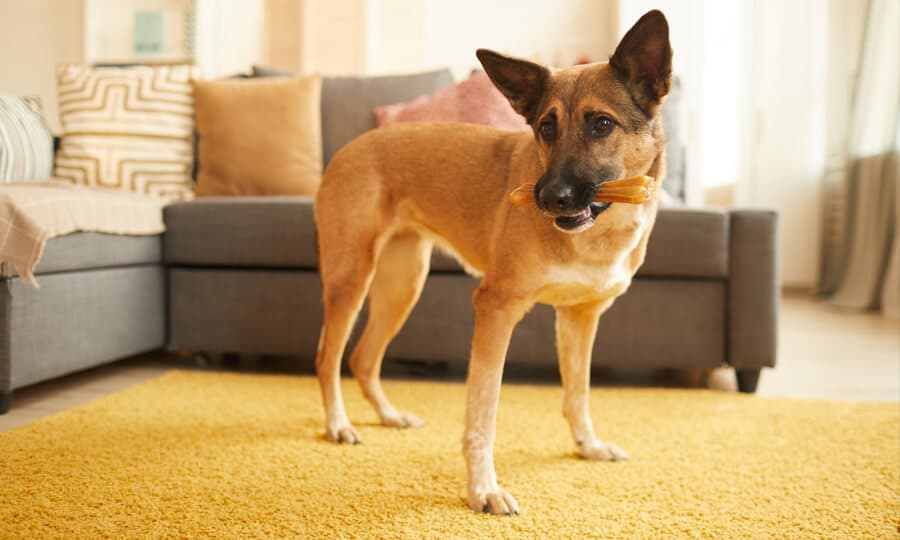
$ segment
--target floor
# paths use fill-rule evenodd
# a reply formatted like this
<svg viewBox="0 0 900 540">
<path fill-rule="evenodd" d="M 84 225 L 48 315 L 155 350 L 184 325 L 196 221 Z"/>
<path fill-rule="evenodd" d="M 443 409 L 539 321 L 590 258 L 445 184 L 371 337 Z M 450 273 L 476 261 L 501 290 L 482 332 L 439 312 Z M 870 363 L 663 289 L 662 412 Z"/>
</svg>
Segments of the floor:
<svg viewBox="0 0 900 540">
<path fill-rule="evenodd" d="M 758 395 L 800 398 L 900 401 L 900 322 L 871 314 L 848 313 L 827 307 L 804 295 L 790 294 L 782 298 L 779 326 L 779 364 L 776 369 L 763 371 L 758 390 Z M 153 378 L 173 368 L 218 369 L 222 366 L 197 366 L 194 361 L 163 353 L 151 353 L 16 391 L 11 410 L 0 418 L 0 432 L 16 428 L 41 417 L 60 412 Z M 734 372 L 724 367 L 710 374 L 681 371 L 645 372 L 606 370 L 593 374 L 596 383 L 614 385 L 707 386 L 726 391 L 735 391 Z M 223 367 L 231 369 L 254 369 L 254 365 L 228 363 Z M 460 378 L 460 374 L 447 372 L 444 376 Z M 512 373 L 511 378 L 522 378 L 528 375 Z"/>
</svg>

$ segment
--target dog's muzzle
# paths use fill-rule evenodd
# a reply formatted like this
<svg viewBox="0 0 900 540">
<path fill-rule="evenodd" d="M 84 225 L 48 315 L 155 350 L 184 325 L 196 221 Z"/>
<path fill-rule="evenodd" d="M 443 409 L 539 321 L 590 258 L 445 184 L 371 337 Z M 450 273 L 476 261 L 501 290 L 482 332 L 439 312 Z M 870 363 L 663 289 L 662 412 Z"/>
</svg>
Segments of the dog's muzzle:
<svg viewBox="0 0 900 540">
<path fill-rule="evenodd" d="M 554 225 L 559 229 L 565 232 L 580 232 L 590 227 L 598 216 L 609 208 L 612 203 L 608 202 L 590 203 L 589 206 L 577 214 L 558 216 L 554 218 Z"/>
<path fill-rule="evenodd" d="M 602 203 L 592 202 L 596 191 L 595 187 L 588 183 L 582 183 L 574 187 L 568 183 L 562 184 L 549 184 L 539 188 L 535 186 L 535 199 L 543 212 L 554 218 L 554 225 L 561 231 L 572 233 L 580 232 L 590 227 L 598 216 L 609 208 L 611 203 L 606 202 Z"/>
</svg>

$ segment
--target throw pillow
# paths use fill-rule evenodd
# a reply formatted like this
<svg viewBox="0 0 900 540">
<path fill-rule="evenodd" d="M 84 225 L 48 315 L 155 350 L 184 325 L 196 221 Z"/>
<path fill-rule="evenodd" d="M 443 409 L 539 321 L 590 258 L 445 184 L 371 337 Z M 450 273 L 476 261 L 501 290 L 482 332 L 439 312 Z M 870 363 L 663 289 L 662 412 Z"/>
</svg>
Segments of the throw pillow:
<svg viewBox="0 0 900 540">
<path fill-rule="evenodd" d="M 0 96 L 0 183 L 31 180 L 45 180 L 51 177 L 53 169 L 53 138 L 42 118 L 39 98 L 30 97 Z"/>
<path fill-rule="evenodd" d="M 508 101 L 496 88 L 485 73 L 477 72 L 458 84 L 443 89 L 431 95 L 419 97 L 409 102 L 377 107 L 375 113 L 377 124 L 381 126 L 396 122 L 435 121 L 444 121 L 480 124 L 503 130 L 517 131 L 530 129 L 525 120 L 513 110 Z"/>
<path fill-rule="evenodd" d="M 56 158 L 56 176 L 77 184 L 184 199 L 192 196 L 191 172 L 193 156 L 194 112 L 192 81 L 196 78 L 196 67 L 172 66 L 117 68 L 94 68 L 82 66 L 63 66 L 57 73 L 60 119 L 63 132 Z"/>
<path fill-rule="evenodd" d="M 198 81 L 195 85 L 196 116 L 199 141 L 199 166 L 196 192 L 198 196 L 237 195 L 313 195 L 321 181 L 322 165 L 320 96 L 320 80 L 318 76 L 295 78 Z"/>
</svg>

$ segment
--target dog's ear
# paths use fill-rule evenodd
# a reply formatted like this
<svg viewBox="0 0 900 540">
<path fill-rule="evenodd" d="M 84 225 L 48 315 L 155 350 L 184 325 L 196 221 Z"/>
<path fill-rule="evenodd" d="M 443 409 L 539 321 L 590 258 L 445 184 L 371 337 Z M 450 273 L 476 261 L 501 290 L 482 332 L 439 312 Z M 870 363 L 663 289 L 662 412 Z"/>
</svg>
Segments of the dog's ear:
<svg viewBox="0 0 900 540">
<path fill-rule="evenodd" d="M 509 101 L 516 112 L 522 115 L 530 125 L 533 122 L 537 113 L 537 108 L 544 93 L 550 78 L 550 71 L 545 67 L 528 61 L 505 56 L 487 49 L 477 49 L 476 55 L 493 83 Z"/>
<path fill-rule="evenodd" d="M 669 28 L 665 17 L 659 10 L 652 10 L 641 17 L 622 39 L 608 63 L 626 86 L 639 107 L 647 114 L 654 114 L 662 99 L 669 92 L 671 83 L 672 52 L 669 40 Z"/>
</svg>

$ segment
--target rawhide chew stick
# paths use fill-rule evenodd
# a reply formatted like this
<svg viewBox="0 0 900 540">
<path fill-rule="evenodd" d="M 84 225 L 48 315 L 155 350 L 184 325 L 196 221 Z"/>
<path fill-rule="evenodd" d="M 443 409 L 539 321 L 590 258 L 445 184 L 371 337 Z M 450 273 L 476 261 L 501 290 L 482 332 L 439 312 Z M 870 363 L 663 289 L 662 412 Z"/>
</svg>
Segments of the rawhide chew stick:
<svg viewBox="0 0 900 540">
<path fill-rule="evenodd" d="M 655 191 L 656 185 L 655 180 L 648 176 L 637 176 L 629 178 L 609 181 L 602 183 L 593 202 L 615 202 L 631 204 L 641 204 L 649 200 Z M 524 206 L 535 204 L 534 191 L 535 183 L 526 183 L 513 190 L 509 195 L 511 203 L 517 206 Z"/>
</svg>

